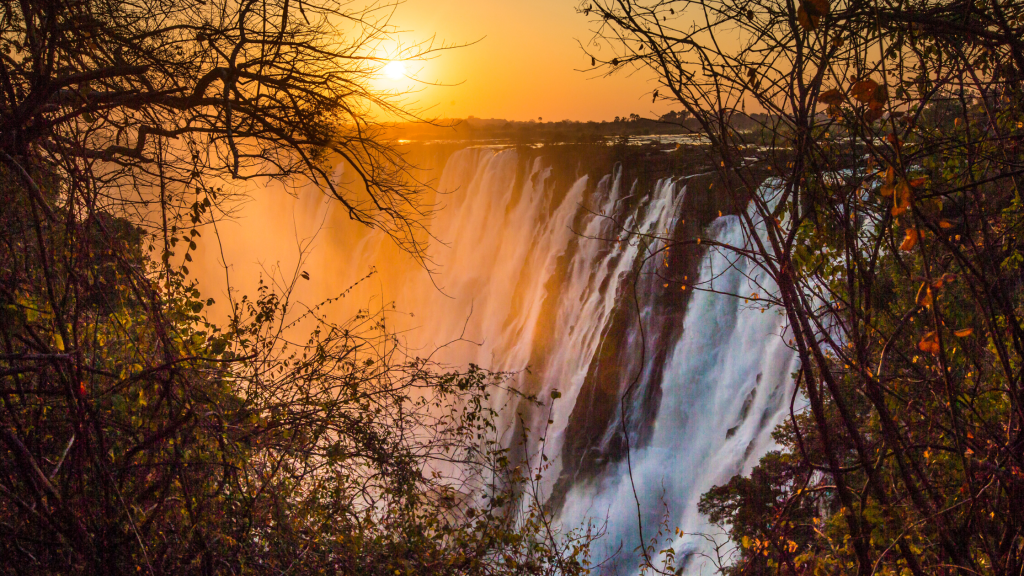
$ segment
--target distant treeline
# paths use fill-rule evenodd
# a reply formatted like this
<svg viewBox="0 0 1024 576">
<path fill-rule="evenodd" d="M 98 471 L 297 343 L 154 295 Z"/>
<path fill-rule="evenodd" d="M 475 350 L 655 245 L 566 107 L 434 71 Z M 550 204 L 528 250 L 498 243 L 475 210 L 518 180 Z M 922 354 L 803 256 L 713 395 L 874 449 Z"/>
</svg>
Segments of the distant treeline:
<svg viewBox="0 0 1024 576">
<path fill-rule="evenodd" d="M 494 140 L 584 143 L 593 142 L 625 136 L 639 136 L 657 134 L 687 134 L 702 132 L 699 122 L 684 112 L 670 112 L 658 118 L 645 118 L 635 114 L 615 118 L 610 121 L 590 121 L 586 122 L 565 120 L 554 122 L 546 122 L 541 119 L 525 121 L 511 121 L 503 119 L 483 119 L 470 116 L 463 120 L 442 121 L 434 125 L 405 123 L 397 124 L 389 130 L 389 136 L 397 139 L 414 140 Z M 748 114 L 736 113 L 729 122 L 735 130 L 742 131 L 758 130 L 768 122 L 770 116 L 762 113 Z"/>
</svg>

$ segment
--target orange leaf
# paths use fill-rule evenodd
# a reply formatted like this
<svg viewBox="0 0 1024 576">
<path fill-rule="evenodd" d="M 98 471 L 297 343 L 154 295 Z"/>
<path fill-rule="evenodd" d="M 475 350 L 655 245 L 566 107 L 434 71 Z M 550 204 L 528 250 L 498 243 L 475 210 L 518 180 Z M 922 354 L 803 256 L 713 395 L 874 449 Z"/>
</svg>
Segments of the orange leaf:
<svg viewBox="0 0 1024 576">
<path fill-rule="evenodd" d="M 883 185 L 880 189 L 880 194 L 884 197 L 889 197 L 893 196 L 895 189 L 894 185 L 889 184 Z"/>
<path fill-rule="evenodd" d="M 801 27 L 808 31 L 812 31 L 818 27 L 821 17 L 827 14 L 829 10 L 828 0 L 802 0 L 797 12 L 798 20 Z"/>
<path fill-rule="evenodd" d="M 894 192 L 894 207 L 892 210 L 892 215 L 897 216 L 906 212 L 910 205 L 912 197 L 911 190 L 908 184 L 904 181 L 896 185 Z"/>
<path fill-rule="evenodd" d="M 827 0 L 807 0 L 805 3 L 806 8 L 811 15 L 823 16 L 828 14 L 829 10 L 829 5 Z"/>
<path fill-rule="evenodd" d="M 933 301 L 932 289 L 930 287 L 927 282 L 922 284 L 916 297 L 916 305 L 921 306 L 928 307 L 932 305 Z"/>
<path fill-rule="evenodd" d="M 933 331 L 926 334 L 917 345 L 918 349 L 922 351 L 934 354 L 938 354 L 939 350 L 938 333 Z"/>
<path fill-rule="evenodd" d="M 884 84 L 878 86 L 875 90 L 872 96 L 870 104 L 874 107 L 877 106 L 879 109 L 886 102 L 888 101 L 888 93 L 887 88 Z"/>
<path fill-rule="evenodd" d="M 867 103 L 871 102 L 874 98 L 874 95 L 879 86 L 875 81 L 868 79 L 854 83 L 850 92 L 853 97 L 862 102 Z"/>
<path fill-rule="evenodd" d="M 829 105 L 838 105 L 844 102 L 844 98 L 841 92 L 837 89 L 831 89 L 824 92 L 819 95 L 819 101 Z"/>
<path fill-rule="evenodd" d="M 954 332 L 955 336 L 959 338 L 963 338 L 969 336 L 973 333 L 973 328 L 966 328 L 964 329 L 958 330 Z"/>
<path fill-rule="evenodd" d="M 948 284 L 953 282 L 957 280 L 957 276 L 955 274 L 949 273 L 945 273 L 947 274 L 943 274 L 942 279 L 943 282 Z"/>
<path fill-rule="evenodd" d="M 806 2 L 803 2 L 797 10 L 798 22 L 803 29 L 807 31 L 812 31 L 816 29 L 820 20 L 820 16 L 810 14 L 810 12 L 807 8 Z"/>
<path fill-rule="evenodd" d="M 891 165 L 887 170 L 885 176 L 885 184 L 889 185 L 893 185 L 896 177 L 895 170 Z"/>
<path fill-rule="evenodd" d="M 923 186 L 927 183 L 927 179 L 925 176 L 920 178 L 916 178 L 909 181 L 910 186 L 914 188 L 918 188 Z"/>
<path fill-rule="evenodd" d="M 944 219 L 939 222 L 939 227 L 943 229 L 948 229 L 954 227 L 954 224 Z"/>
<path fill-rule="evenodd" d="M 905 233 L 905 238 L 899 248 L 901 251 L 911 251 L 917 244 L 920 236 L 917 230 L 908 228 Z"/>
<path fill-rule="evenodd" d="M 909 204 L 912 198 L 912 190 L 908 183 L 904 181 L 896 186 L 896 193 L 898 198 L 901 202 L 905 202 Z"/>
</svg>

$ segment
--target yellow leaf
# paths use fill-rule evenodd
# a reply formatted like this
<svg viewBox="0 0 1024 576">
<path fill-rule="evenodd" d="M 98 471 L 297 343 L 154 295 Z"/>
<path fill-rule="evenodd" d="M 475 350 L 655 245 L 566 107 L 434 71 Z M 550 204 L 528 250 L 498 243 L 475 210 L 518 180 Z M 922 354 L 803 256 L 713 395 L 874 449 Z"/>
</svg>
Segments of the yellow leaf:
<svg viewBox="0 0 1024 576">
<path fill-rule="evenodd" d="M 59 334 L 55 334 L 55 347 L 59 350 L 63 352 L 65 349 L 64 343 L 61 335 Z"/>
<path fill-rule="evenodd" d="M 964 329 L 958 330 L 954 332 L 954 335 L 959 338 L 963 338 L 969 336 L 973 333 L 973 328 L 966 328 Z"/>
</svg>

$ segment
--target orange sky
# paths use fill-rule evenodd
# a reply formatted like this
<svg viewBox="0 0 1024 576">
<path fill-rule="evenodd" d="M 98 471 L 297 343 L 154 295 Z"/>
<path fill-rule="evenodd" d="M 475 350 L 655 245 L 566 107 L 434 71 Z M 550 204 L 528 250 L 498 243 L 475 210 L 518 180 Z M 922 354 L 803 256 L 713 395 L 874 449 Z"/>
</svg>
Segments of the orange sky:
<svg viewBox="0 0 1024 576">
<path fill-rule="evenodd" d="M 573 120 L 606 120 L 635 113 L 645 116 L 664 113 L 669 109 L 663 104 L 652 105 L 649 93 L 656 87 L 646 74 L 635 73 L 631 76 L 621 72 L 610 78 L 595 77 L 594 73 L 578 72 L 590 63 L 576 42 L 589 40 L 587 19 L 574 11 L 575 0 L 407 0 L 397 10 L 393 23 L 407 31 L 401 36 L 410 40 L 427 38 L 433 34 L 445 43 L 465 43 L 480 39 L 478 44 L 448 52 L 434 60 L 410 67 L 419 79 L 460 85 L 442 88 L 428 87 L 413 98 L 423 105 L 431 105 L 431 114 L 452 118 L 476 117 L 527 120 L 542 117 L 546 121 Z"/>
</svg>

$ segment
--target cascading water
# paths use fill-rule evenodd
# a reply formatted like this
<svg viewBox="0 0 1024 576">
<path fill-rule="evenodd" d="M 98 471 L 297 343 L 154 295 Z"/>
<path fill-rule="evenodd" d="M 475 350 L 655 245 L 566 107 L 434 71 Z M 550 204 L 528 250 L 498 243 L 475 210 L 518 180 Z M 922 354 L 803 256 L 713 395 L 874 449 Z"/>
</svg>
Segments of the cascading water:
<svg viewBox="0 0 1024 576">
<path fill-rule="evenodd" d="M 709 566 L 698 558 L 707 541 L 695 534 L 714 532 L 696 513 L 700 494 L 746 470 L 772 447 L 771 430 L 779 423 L 793 391 L 791 374 L 796 368 L 796 358 L 783 339 L 784 323 L 777 314 L 764 311 L 737 298 L 700 290 L 691 300 L 685 315 L 683 335 L 673 346 L 660 382 L 661 400 L 650 441 L 634 449 L 628 462 L 619 462 L 601 477 L 572 487 L 562 512 L 563 521 L 607 520 L 607 536 L 598 544 L 607 557 L 622 549 L 626 558 L 611 561 L 625 573 L 635 560 L 641 523 L 648 541 L 664 521 L 671 532 L 677 527 L 688 533 L 658 547 L 673 549 L 677 567 L 688 566 L 692 572 L 706 572 Z M 701 263 L 700 284 L 717 292 L 747 294 L 766 287 L 754 288 L 750 279 L 757 275 L 746 259 L 721 250 L 712 250 Z M 745 245 L 738 217 L 728 215 L 711 225 L 716 241 L 735 246 Z"/>
<path fill-rule="evenodd" d="M 726 293 L 746 295 L 771 288 L 746 259 L 722 250 L 677 249 L 660 253 L 659 239 L 709 234 L 725 244 L 744 245 L 743 231 L 737 216 L 716 217 L 715 198 L 695 181 L 671 176 L 650 179 L 645 187 L 621 165 L 576 171 L 574 159 L 512 149 L 465 148 L 447 158 L 438 186 L 441 210 L 431 226 L 436 272 L 432 277 L 397 254 L 385 238 L 357 234 L 332 207 L 317 200 L 287 198 L 254 217 L 260 237 L 288 237 L 324 224 L 315 249 L 303 265 L 317 279 L 297 296 L 307 301 L 329 297 L 375 265 L 380 277 L 350 299 L 377 297 L 410 312 L 401 330 L 413 348 L 429 352 L 439 347 L 442 360 L 516 372 L 518 388 L 548 401 L 556 390 L 560 395 L 549 410 L 519 406 L 516 396 L 495 394 L 495 407 L 502 409 L 500 427 L 509 446 L 526 435 L 525 455 L 536 466 L 542 450 L 550 460 L 540 489 L 567 529 L 592 521 L 606 530 L 593 549 L 593 559 L 610 571 L 627 574 L 637 571 L 640 525 L 648 540 L 663 522 L 691 534 L 708 529 L 696 508 L 701 493 L 748 469 L 774 445 L 770 433 L 786 413 L 797 359 L 784 342 L 784 318 L 742 299 L 693 289 L 695 284 Z M 677 566 L 693 573 L 710 571 L 697 559 L 704 539 L 682 535 L 672 542 Z M 225 241 L 228 254 L 249 254 L 257 237 L 243 237 L 251 222 Z"/>
</svg>

